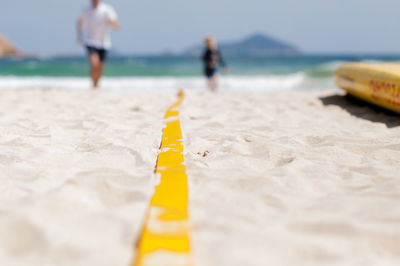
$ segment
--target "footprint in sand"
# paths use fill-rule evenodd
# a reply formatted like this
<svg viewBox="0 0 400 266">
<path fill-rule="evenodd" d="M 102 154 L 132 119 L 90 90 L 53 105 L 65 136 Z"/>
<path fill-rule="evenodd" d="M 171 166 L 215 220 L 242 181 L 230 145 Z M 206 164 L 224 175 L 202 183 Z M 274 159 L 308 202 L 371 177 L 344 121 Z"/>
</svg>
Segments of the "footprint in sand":
<svg viewBox="0 0 400 266">
<path fill-rule="evenodd" d="M 276 166 L 277 167 L 281 167 L 289 164 L 295 161 L 297 159 L 294 157 L 286 157 L 288 158 L 283 158 L 277 161 Z"/>
<path fill-rule="evenodd" d="M 145 200 L 146 196 L 142 190 L 141 192 L 138 188 L 147 186 L 139 183 L 145 182 L 148 179 L 133 176 L 125 172 L 120 170 L 104 168 L 105 169 L 97 169 L 92 171 L 82 172 L 78 173 L 73 179 L 69 180 L 67 184 L 77 189 L 81 189 L 87 192 L 87 196 L 96 198 L 97 199 L 107 206 L 119 206 L 127 204 L 134 201 Z"/>
<path fill-rule="evenodd" d="M 131 108 L 130 111 L 135 112 L 140 112 L 143 110 L 139 107 L 135 106 Z"/>
<path fill-rule="evenodd" d="M 19 157 L 15 156 L 11 154 L 0 154 L 0 164 L 4 165 L 8 165 L 14 163 L 18 163 L 22 162 L 22 159 Z"/>
<path fill-rule="evenodd" d="M 45 244 L 45 237 L 44 233 L 40 228 L 33 224 L 29 222 L 26 218 L 22 217 L 7 217 L 8 222 L 0 218 L 0 235 L 2 236 L 0 239 L 0 244 L 3 254 L 16 258 L 29 255 L 31 253 L 39 254 L 44 252 L 43 242 Z"/>
<path fill-rule="evenodd" d="M 307 144 L 312 145 L 316 145 L 321 144 L 324 140 L 323 138 L 316 136 L 307 136 L 306 139 Z"/>
</svg>

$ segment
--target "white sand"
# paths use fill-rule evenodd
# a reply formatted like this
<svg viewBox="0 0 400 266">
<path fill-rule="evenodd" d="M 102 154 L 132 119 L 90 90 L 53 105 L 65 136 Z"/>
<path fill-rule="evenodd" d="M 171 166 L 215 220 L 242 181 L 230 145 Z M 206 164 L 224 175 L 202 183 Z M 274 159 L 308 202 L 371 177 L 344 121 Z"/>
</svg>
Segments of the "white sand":
<svg viewBox="0 0 400 266">
<path fill-rule="evenodd" d="M 198 266 L 271 265 L 277 266 L 318 265 L 385 265 L 400 266 L 400 118 L 376 113 L 367 108 L 353 106 L 340 97 L 325 97 L 336 93 L 329 92 L 235 93 L 189 93 L 181 112 L 191 193 L 191 210 L 195 253 Z M 31 90 L 27 91 L 0 91 L 0 265 L 75 266 L 129 265 L 134 253 L 133 244 L 138 235 L 153 183 L 152 174 L 160 141 L 164 111 L 175 99 L 173 93 L 105 93 Z"/>
<path fill-rule="evenodd" d="M 0 91 L 0 265 L 9 266 L 17 265 L 48 266 L 62 265 L 69 266 L 129 265 L 132 259 L 135 239 L 139 232 L 152 188 L 151 179 L 160 141 L 164 112 L 168 105 L 175 99 L 173 94 L 149 94 L 141 93 L 129 94 L 55 91 Z"/>
<path fill-rule="evenodd" d="M 335 265 L 339 266 L 356 265 L 400 265 L 400 118 L 379 115 L 367 108 L 353 107 L 340 97 L 325 97 L 324 102 L 340 104 L 346 109 L 336 105 L 324 106 L 319 97 L 336 93 L 317 93 L 286 92 L 266 94 L 256 93 L 246 94 L 242 93 L 190 95 L 185 104 L 183 121 L 192 198 L 191 212 L 194 225 L 194 241 L 199 265 L 216 266 L 270 265 L 279 266 L 318 265 Z M 364 117 L 351 116 L 347 110 Z M 372 122 L 368 119 L 387 122 Z M 210 153 L 203 158 L 205 152 Z"/>
</svg>

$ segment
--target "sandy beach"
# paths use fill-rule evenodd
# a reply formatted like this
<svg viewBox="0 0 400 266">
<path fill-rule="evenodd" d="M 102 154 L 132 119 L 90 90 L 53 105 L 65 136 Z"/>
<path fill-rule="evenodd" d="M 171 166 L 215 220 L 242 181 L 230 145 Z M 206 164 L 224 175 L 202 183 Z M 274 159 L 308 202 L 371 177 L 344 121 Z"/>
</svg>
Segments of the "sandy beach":
<svg viewBox="0 0 400 266">
<path fill-rule="evenodd" d="M 190 186 L 190 208 L 196 266 L 331 265 L 396 266 L 400 264 L 400 119 L 348 101 L 339 91 L 221 92 L 217 94 L 189 91 L 180 112 L 185 146 L 185 157 Z M 14 266 L 25 265 L 49 266 L 58 265 L 91 266 L 130 265 L 135 253 L 134 247 L 155 182 L 153 172 L 159 148 L 165 110 L 175 99 L 175 92 L 100 92 L 34 89 L 30 90 L 0 90 L 0 265 Z"/>
</svg>

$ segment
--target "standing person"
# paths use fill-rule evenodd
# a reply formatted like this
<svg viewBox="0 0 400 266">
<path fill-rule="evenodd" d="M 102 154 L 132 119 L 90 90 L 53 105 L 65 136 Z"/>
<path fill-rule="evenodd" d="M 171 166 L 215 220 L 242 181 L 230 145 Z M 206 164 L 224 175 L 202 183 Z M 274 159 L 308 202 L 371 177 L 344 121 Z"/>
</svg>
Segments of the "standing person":
<svg viewBox="0 0 400 266">
<path fill-rule="evenodd" d="M 205 51 L 202 58 L 204 63 L 204 73 L 207 78 L 208 83 L 208 87 L 209 87 L 211 91 L 215 91 L 218 87 L 218 67 L 221 66 L 223 67 L 226 74 L 228 71 L 227 65 L 223 59 L 222 55 L 217 46 L 216 40 L 212 37 L 207 37 L 205 40 Z"/>
<path fill-rule="evenodd" d="M 91 5 L 83 10 L 79 17 L 77 31 L 78 29 L 78 41 L 86 47 L 89 57 L 90 65 L 91 67 L 90 74 L 93 84 L 93 88 L 96 89 L 103 72 L 103 69 L 107 54 L 107 52 L 111 47 L 111 42 L 108 30 L 109 26 L 117 31 L 120 27 L 117 15 L 115 11 L 111 6 L 101 2 L 100 0 L 91 0 Z"/>
</svg>

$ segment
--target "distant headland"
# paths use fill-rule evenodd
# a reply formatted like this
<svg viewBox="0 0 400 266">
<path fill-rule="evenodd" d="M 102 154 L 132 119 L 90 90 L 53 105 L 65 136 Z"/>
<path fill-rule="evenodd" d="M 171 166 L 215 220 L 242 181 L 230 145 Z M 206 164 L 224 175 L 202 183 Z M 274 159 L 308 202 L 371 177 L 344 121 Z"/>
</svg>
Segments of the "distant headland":
<svg viewBox="0 0 400 266">
<path fill-rule="evenodd" d="M 3 58 L 36 58 L 37 56 L 29 54 L 24 53 L 19 50 L 16 45 L 15 45 L 9 40 L 4 36 L 0 35 L 0 59 Z"/>
<path fill-rule="evenodd" d="M 17 47 L 13 44 L 5 37 L 1 35 L 0 36 L 0 58 L 9 57 L 18 57 L 22 54 L 21 53 Z"/>
<path fill-rule="evenodd" d="M 230 42 L 223 42 L 219 43 L 219 47 L 225 56 L 269 56 L 298 55 L 303 53 L 293 45 L 284 42 L 271 37 L 264 34 L 256 33 L 238 41 Z M 197 45 L 186 50 L 184 54 L 188 56 L 199 56 L 203 50 L 203 46 Z"/>
</svg>

